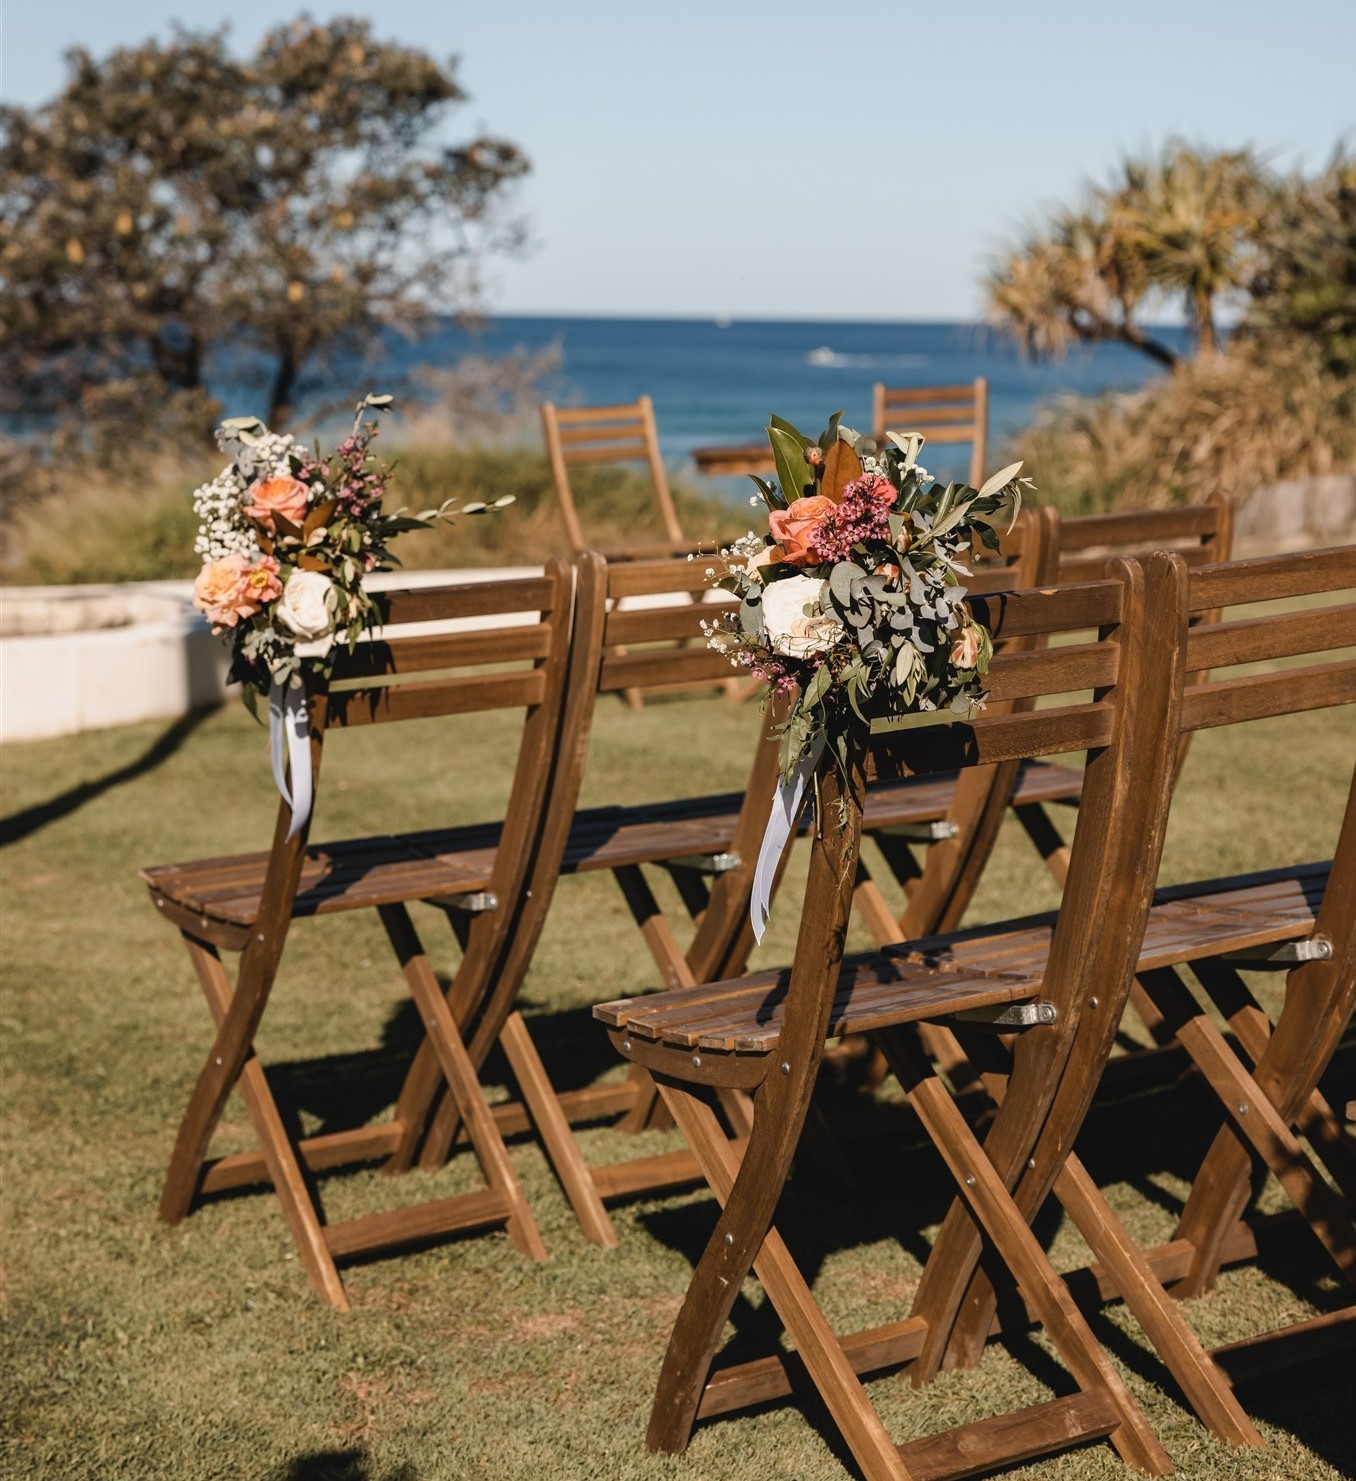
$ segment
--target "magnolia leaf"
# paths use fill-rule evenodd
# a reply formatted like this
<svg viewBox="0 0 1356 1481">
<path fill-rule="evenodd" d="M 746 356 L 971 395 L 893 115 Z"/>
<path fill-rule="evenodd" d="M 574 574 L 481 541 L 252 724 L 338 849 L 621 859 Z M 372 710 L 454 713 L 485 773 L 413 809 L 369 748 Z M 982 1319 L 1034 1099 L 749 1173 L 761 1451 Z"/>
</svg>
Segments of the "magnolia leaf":
<svg viewBox="0 0 1356 1481">
<path fill-rule="evenodd" d="M 813 482 L 813 473 L 804 456 L 804 444 L 800 439 L 800 434 L 775 425 L 768 425 L 767 434 L 773 451 L 778 481 L 781 487 L 782 493 L 788 504 L 801 497 L 807 483 Z"/>
<path fill-rule="evenodd" d="M 296 563 L 299 569 L 310 571 L 329 572 L 330 566 L 328 562 L 308 553 L 302 553 L 296 558 Z"/>
<path fill-rule="evenodd" d="M 822 477 L 818 491 L 836 504 L 841 501 L 844 488 L 855 479 L 861 476 L 862 465 L 851 445 L 840 437 L 825 456 Z"/>
<path fill-rule="evenodd" d="M 1019 461 L 1004 468 L 993 474 L 986 480 L 978 491 L 979 495 L 983 497 L 997 493 L 1013 480 L 1024 465 Z"/>
<path fill-rule="evenodd" d="M 313 532 L 326 524 L 336 508 L 336 501 L 330 500 L 319 505 L 308 513 L 301 528 L 302 536 L 308 536 Z"/>
<path fill-rule="evenodd" d="M 812 440 L 804 435 L 792 424 L 775 414 L 770 414 L 770 428 L 775 428 L 797 439 L 803 451 L 812 445 Z"/>
</svg>

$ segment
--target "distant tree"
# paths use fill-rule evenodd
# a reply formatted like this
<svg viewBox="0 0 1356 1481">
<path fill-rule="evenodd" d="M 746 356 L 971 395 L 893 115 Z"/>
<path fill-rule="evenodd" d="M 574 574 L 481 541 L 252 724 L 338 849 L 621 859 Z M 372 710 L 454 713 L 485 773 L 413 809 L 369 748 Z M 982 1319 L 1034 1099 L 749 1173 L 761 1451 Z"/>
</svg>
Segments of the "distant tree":
<svg viewBox="0 0 1356 1481">
<path fill-rule="evenodd" d="M 527 160 L 514 144 L 490 136 L 450 145 L 441 137 L 445 117 L 465 99 L 453 60 L 444 65 L 421 51 L 374 39 L 368 21 L 342 18 L 320 24 L 303 17 L 270 32 L 247 60 L 231 55 L 224 32 L 177 30 L 166 45 L 153 41 L 97 59 L 80 48 L 68 53 L 69 79 L 59 96 L 39 109 L 0 108 L 0 377 L 8 406 L 49 413 L 138 392 L 200 400 L 206 365 L 226 344 L 267 357 L 269 423 L 287 420 L 302 370 L 323 351 L 370 344 L 384 325 L 413 329 L 433 310 L 463 310 L 476 301 L 477 267 L 486 252 L 513 248 L 522 233 L 505 209 L 509 183 L 528 169 Z"/>
<path fill-rule="evenodd" d="M 993 265 L 987 284 L 991 319 L 1038 353 L 1060 353 L 1076 342 L 1122 341 L 1170 368 L 1180 363 L 1179 353 L 1143 329 L 1142 316 L 1165 299 L 1181 297 L 1199 350 L 1212 351 L 1217 345 L 1216 310 L 1221 301 L 1244 293 L 1258 262 L 1260 228 L 1275 186 L 1265 170 L 1249 151 L 1207 152 L 1171 140 L 1155 160 L 1122 162 L 1119 178 L 1108 187 L 1088 188 L 1086 205 L 1079 211 L 1061 210 Z"/>
<path fill-rule="evenodd" d="M 1301 339 L 1315 344 L 1328 372 L 1345 380 L 1356 379 L 1356 163 L 1341 150 L 1318 179 L 1292 181 L 1278 194 L 1267 224 L 1265 257 L 1251 285 L 1252 301 L 1242 329 L 1266 345 L 1285 339 Z"/>
</svg>

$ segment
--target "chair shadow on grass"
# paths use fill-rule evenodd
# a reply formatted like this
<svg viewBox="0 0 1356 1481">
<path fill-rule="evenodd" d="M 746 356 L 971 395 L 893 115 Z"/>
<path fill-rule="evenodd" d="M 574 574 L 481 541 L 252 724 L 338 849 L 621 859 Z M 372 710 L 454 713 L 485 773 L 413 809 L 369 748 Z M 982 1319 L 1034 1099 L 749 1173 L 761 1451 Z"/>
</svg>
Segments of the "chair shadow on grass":
<svg viewBox="0 0 1356 1481">
<path fill-rule="evenodd" d="M 418 1470 L 409 1462 L 388 1469 L 377 1469 L 367 1452 L 359 1448 L 347 1448 L 312 1452 L 295 1458 L 265 1473 L 259 1481 L 418 1481 Z"/>
<path fill-rule="evenodd" d="M 177 752 L 189 737 L 220 706 L 211 706 L 194 710 L 176 720 L 137 758 L 93 781 L 83 782 L 45 801 L 0 820 L 0 849 L 16 843 L 56 821 L 70 815 L 108 791 L 134 780 L 153 770 Z"/>
</svg>

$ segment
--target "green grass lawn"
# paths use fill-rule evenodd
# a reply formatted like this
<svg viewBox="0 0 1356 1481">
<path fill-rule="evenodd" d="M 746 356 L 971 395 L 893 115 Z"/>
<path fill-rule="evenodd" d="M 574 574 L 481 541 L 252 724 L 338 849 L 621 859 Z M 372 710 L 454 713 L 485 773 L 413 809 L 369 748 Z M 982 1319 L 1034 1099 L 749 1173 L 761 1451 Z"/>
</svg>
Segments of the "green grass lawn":
<svg viewBox="0 0 1356 1481">
<path fill-rule="evenodd" d="M 501 1234 L 473 1237 L 347 1270 L 354 1312 L 338 1316 L 311 1295 L 269 1192 L 218 1199 L 170 1230 L 155 1217 L 160 1181 L 179 1116 L 208 1045 L 209 1020 L 184 953 L 134 877 L 137 866 L 265 846 L 274 807 L 262 732 L 234 706 L 175 725 L 145 725 L 4 750 L 3 763 L 3 1272 L 0 1276 L 6 1358 L 0 1474 L 15 1478 L 290 1481 L 439 1481 L 443 1478 L 829 1478 L 851 1474 L 832 1426 L 818 1409 L 782 1405 L 700 1428 L 685 1458 L 649 1456 L 641 1436 L 668 1330 L 713 1217 L 705 1193 L 642 1199 L 614 1208 L 622 1247 L 608 1253 L 584 1241 L 535 1144 L 512 1147 L 551 1256 L 539 1266 L 519 1257 Z M 390 1104 L 416 1029 L 376 920 L 353 916 L 300 924 L 290 943 L 258 1047 L 308 1129 L 372 1120 Z M 1331 712 L 1199 736 L 1183 775 L 1164 868 L 1170 880 L 1319 857 L 1332 849 L 1356 752 L 1350 715 Z M 794 1178 L 782 1220 L 832 1320 L 845 1329 L 905 1315 L 927 1244 L 948 1202 L 934 1158 L 907 1136 L 851 1152 L 858 1190 L 826 1192 L 811 1166 Z M 362 730 L 337 738 L 326 759 L 317 837 L 490 817 L 503 804 L 512 726 L 485 719 Z M 1180 1405 L 1133 1321 L 1114 1308 L 1094 1324 L 1185 1476 L 1273 1481 L 1353 1474 L 1352 1364 L 1335 1362 L 1245 1391 L 1269 1444 L 1244 1454 L 1215 1443 Z M 587 1006 L 652 984 L 655 976 L 614 884 L 596 877 L 564 881 L 527 989 L 528 1007 L 562 1086 L 620 1073 Z M 601 711 L 586 800 L 623 802 L 741 784 L 756 712 L 703 697 Z M 1081 1148 L 1128 1224 L 1145 1241 L 1168 1237 L 1192 1168 L 1217 1123 L 1208 1101 L 1188 1084 L 1097 1108 Z M 916 1392 L 896 1374 L 873 1380 L 869 1389 L 899 1440 L 1042 1396 L 1063 1381 L 1041 1338 L 991 1348 L 981 1367 Z M 1317 1248 L 1299 1240 L 1260 1268 L 1234 1270 L 1186 1312 L 1211 1344 L 1340 1304 L 1343 1296 Z M 465 1157 L 443 1172 L 395 1183 L 367 1170 L 325 1179 L 325 1204 L 334 1218 L 471 1185 Z M 1050 905 L 1054 891 L 1011 824 L 976 901 L 976 919 Z M 1019 1477 L 1098 1478 L 1125 1474 L 1107 1445 L 1016 1470 Z M 772 1313 L 753 1283 L 735 1309 L 734 1336 L 750 1355 L 778 1338 Z M 795 880 L 776 911 L 762 960 L 784 957 L 794 926 Z M 583 1133 L 593 1160 L 627 1156 L 636 1140 L 602 1128 Z M 248 1146 L 248 1118 L 233 1099 L 217 1148 Z M 1082 1263 L 1077 1238 L 1049 1223 L 1057 1263 Z M 1355 1055 L 1337 1064 L 1332 1099 L 1351 1097 Z"/>
</svg>

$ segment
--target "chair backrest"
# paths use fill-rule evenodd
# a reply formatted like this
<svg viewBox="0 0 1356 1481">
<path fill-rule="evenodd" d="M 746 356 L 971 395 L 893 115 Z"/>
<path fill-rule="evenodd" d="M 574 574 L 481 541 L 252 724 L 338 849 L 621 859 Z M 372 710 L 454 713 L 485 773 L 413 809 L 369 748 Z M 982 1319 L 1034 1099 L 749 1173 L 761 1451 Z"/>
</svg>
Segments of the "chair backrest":
<svg viewBox="0 0 1356 1481">
<path fill-rule="evenodd" d="M 1233 529 L 1233 504 L 1226 496 L 1215 494 L 1201 504 L 1162 509 L 1148 509 L 1062 518 L 1059 531 L 1059 581 L 1076 582 L 1098 579 L 1110 555 L 1147 554 L 1154 550 L 1171 549 L 1180 554 L 1189 567 L 1232 559 Z"/>
<path fill-rule="evenodd" d="M 931 444 L 968 444 L 972 446 L 969 479 L 972 486 L 979 487 L 983 483 L 986 452 L 988 412 L 988 385 L 986 377 L 977 377 L 972 384 L 923 387 L 889 387 L 878 381 L 873 387 L 872 436 L 881 443 L 889 431 L 922 433 Z"/>
<path fill-rule="evenodd" d="M 651 398 L 645 394 L 632 404 L 560 408 L 549 402 L 542 404 L 541 413 L 552 476 L 572 551 L 577 555 L 588 547 L 569 480 L 569 467 L 585 464 L 642 462 L 647 466 L 658 513 L 667 539 L 676 545 L 685 539 L 673 503 L 659 448 Z"/>
<path fill-rule="evenodd" d="M 831 759 L 819 771 L 820 810 L 780 1045 L 784 1058 L 822 1052 L 851 906 L 853 865 L 859 844 L 865 788 L 872 779 L 923 776 L 1078 750 L 1088 753 L 1082 817 L 1041 995 L 1056 1010 L 1053 1031 L 1021 1038 L 1022 1075 L 1060 1075 L 1076 1034 L 1089 984 L 1095 984 L 1109 1013 L 1117 1018 L 1133 978 L 1164 830 L 1173 764 L 1160 739 L 1177 728 L 1183 686 L 1186 628 L 1186 568 L 1178 558 L 1166 553 L 1143 562 L 1117 560 L 1100 583 L 976 597 L 976 612 L 999 640 L 1035 639 L 1040 647 L 997 650 L 986 683 L 996 701 L 1049 701 L 1036 709 L 987 710 L 969 723 L 876 726 L 853 736 L 846 780 Z M 1049 646 L 1049 638 L 1091 629 L 1097 636 L 1090 642 Z"/>
</svg>

